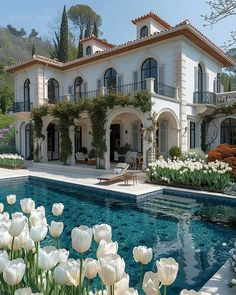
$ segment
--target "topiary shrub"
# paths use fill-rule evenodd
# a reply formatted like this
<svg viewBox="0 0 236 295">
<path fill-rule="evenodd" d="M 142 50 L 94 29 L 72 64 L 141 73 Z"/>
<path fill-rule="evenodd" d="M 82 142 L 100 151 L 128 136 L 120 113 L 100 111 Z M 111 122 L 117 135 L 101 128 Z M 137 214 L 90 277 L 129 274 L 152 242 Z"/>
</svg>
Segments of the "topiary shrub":
<svg viewBox="0 0 236 295">
<path fill-rule="evenodd" d="M 215 162 L 216 160 L 221 161 L 223 160 L 223 158 L 220 152 L 219 152 L 215 150 L 212 150 L 208 152 L 208 155 L 207 162 Z"/>
<path fill-rule="evenodd" d="M 176 156 L 176 158 L 180 158 L 181 154 L 181 149 L 179 147 L 175 146 L 174 146 L 170 148 L 169 153 L 169 155 L 173 160 Z"/>
</svg>

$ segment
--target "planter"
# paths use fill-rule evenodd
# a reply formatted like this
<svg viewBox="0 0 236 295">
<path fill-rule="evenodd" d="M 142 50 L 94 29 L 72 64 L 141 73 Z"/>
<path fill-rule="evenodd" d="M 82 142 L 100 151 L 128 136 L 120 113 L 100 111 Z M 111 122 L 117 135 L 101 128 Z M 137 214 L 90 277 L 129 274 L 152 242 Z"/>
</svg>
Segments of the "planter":
<svg viewBox="0 0 236 295">
<path fill-rule="evenodd" d="M 125 162 L 125 155 L 119 155 L 118 158 L 118 162 L 123 163 Z"/>
<path fill-rule="evenodd" d="M 86 163 L 89 165 L 96 165 L 96 159 L 88 159 Z"/>
</svg>

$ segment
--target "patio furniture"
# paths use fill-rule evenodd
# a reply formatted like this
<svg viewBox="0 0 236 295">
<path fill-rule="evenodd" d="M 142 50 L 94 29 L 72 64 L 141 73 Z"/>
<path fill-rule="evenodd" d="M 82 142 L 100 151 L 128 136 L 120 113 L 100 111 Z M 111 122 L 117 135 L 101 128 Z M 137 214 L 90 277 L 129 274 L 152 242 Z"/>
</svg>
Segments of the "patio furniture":
<svg viewBox="0 0 236 295">
<path fill-rule="evenodd" d="M 76 160 L 79 161 L 85 161 L 86 157 L 88 160 L 88 155 L 81 152 L 77 152 L 76 155 Z"/>
<path fill-rule="evenodd" d="M 132 173 L 128 172 L 124 175 L 125 183 L 125 184 L 129 184 L 129 180 L 132 180 L 133 182 L 133 186 L 136 184 L 138 184 L 138 174 L 136 173 Z"/>
<path fill-rule="evenodd" d="M 125 163 L 118 163 L 115 168 L 114 171 L 114 173 L 106 174 L 103 175 L 97 178 L 100 182 L 102 181 L 110 183 L 114 181 L 120 181 L 124 180 L 124 177 L 127 172 L 128 167 L 129 169 L 129 164 Z"/>
</svg>

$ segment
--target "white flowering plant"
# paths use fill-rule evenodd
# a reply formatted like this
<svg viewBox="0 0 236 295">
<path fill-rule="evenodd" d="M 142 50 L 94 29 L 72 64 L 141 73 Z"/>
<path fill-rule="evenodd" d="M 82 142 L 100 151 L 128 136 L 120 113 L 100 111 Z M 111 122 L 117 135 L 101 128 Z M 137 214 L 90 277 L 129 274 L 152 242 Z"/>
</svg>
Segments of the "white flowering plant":
<svg viewBox="0 0 236 295">
<path fill-rule="evenodd" d="M 106 224 L 99 224 L 91 228 L 82 225 L 73 229 L 71 233 L 73 251 L 80 254 L 80 259 L 69 258 L 69 251 L 60 248 L 60 237 L 64 228 L 63 222 L 53 221 L 48 225 L 46 217 L 45 208 L 41 206 L 36 208 L 35 203 L 31 198 L 20 199 L 21 212 L 10 213 L 4 212 L 4 204 L 0 202 L 0 294 L 5 295 L 94 295 L 138 295 L 138 290 L 129 287 L 129 276 L 125 271 L 125 262 L 118 254 L 118 243 L 112 241 L 112 227 Z M 167 289 L 176 279 L 179 269 L 179 264 L 172 258 L 162 258 L 156 262 L 157 272 L 146 272 L 143 276 L 143 265 L 149 264 L 153 258 L 153 250 L 144 246 L 140 246 L 133 249 L 134 260 L 141 265 L 140 280 L 140 289 L 142 288 L 146 295 L 167 295 Z M 52 206 L 52 214 L 58 218 L 63 214 L 64 206 L 61 202 Z M 93 239 L 98 245 L 95 259 L 86 257 L 86 253 L 90 249 Z M 8 195 L 7 200 L 12 212 L 16 201 L 16 195 Z M 49 232 L 55 242 L 55 246 L 45 246 L 45 239 Z M 93 283 L 95 277 L 102 287 L 97 290 Z"/>
<path fill-rule="evenodd" d="M 0 154 L 0 167 L 11 168 L 23 168 L 24 166 L 24 158 L 17 154 Z"/>
<path fill-rule="evenodd" d="M 180 158 L 180 159 L 184 161 L 188 161 L 190 160 L 194 162 L 204 161 L 205 163 L 206 159 L 207 161 L 208 155 L 206 155 L 201 149 L 195 148 L 197 149 L 191 149 L 191 150 L 187 152 L 183 152 Z"/>
<path fill-rule="evenodd" d="M 212 191 L 223 191 L 225 187 L 229 186 L 231 183 L 231 175 L 230 171 L 232 170 L 227 163 L 217 161 L 213 162 L 206 163 L 204 160 L 196 161 L 192 159 L 184 160 L 177 159 L 171 160 L 165 160 L 161 158 L 155 162 L 151 163 L 146 170 L 148 179 L 151 183 L 160 184 L 166 183 L 174 185 L 181 185 L 196 188 L 205 188 Z"/>
</svg>

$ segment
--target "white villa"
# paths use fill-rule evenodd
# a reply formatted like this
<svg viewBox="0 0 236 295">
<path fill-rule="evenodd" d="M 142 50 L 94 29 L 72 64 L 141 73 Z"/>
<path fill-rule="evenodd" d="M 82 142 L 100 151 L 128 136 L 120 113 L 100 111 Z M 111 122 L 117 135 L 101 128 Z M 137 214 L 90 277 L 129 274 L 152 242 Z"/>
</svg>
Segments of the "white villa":
<svg viewBox="0 0 236 295">
<path fill-rule="evenodd" d="M 120 45 L 114 45 L 94 36 L 82 40 L 84 57 L 65 63 L 37 55 L 5 68 L 14 74 L 15 82 L 15 97 L 14 110 L 16 121 L 16 144 L 18 152 L 27 159 L 32 159 L 33 147 L 31 136 L 32 121 L 30 112 L 32 108 L 44 104 L 54 104 L 58 101 L 66 100 L 75 101 L 86 98 L 92 99 L 97 96 L 106 94 L 110 89 L 114 91 L 133 94 L 140 90 L 145 89 L 151 93 L 152 109 L 150 113 L 144 113 L 140 110 L 132 107 L 117 107 L 108 111 L 106 125 L 106 139 L 107 151 L 105 157 L 105 167 L 109 168 L 112 161 L 116 160 L 118 147 L 129 143 L 132 151 L 139 153 L 143 156 L 143 165 L 145 166 L 147 152 L 150 148 L 150 143 L 143 137 L 143 129 L 150 127 L 151 122 L 149 118 L 155 112 L 157 116 L 158 129 L 156 142 L 158 154 L 167 155 L 170 148 L 174 146 L 179 146 L 183 152 L 201 146 L 201 131 L 202 113 L 220 104 L 235 98 L 235 93 L 222 93 L 222 87 L 220 81 L 221 68 L 235 65 L 233 60 L 186 20 L 174 26 L 169 24 L 152 12 L 131 21 L 136 27 L 136 39 Z M 42 161 L 47 162 L 59 159 L 60 147 L 60 134 L 56 119 L 48 115 L 43 120 L 43 133 L 45 137 L 42 147 Z M 71 165 L 75 163 L 77 153 L 85 146 L 88 152 L 92 149 L 92 135 L 91 124 L 88 114 L 84 113 L 74 126 L 70 126 L 70 136 L 73 146 L 73 153 L 70 160 Z M 218 133 L 212 144 L 212 148 L 221 143 L 236 143 L 236 136 L 231 132 L 236 120 L 236 115 L 229 118 L 219 118 L 216 128 Z"/>
</svg>

